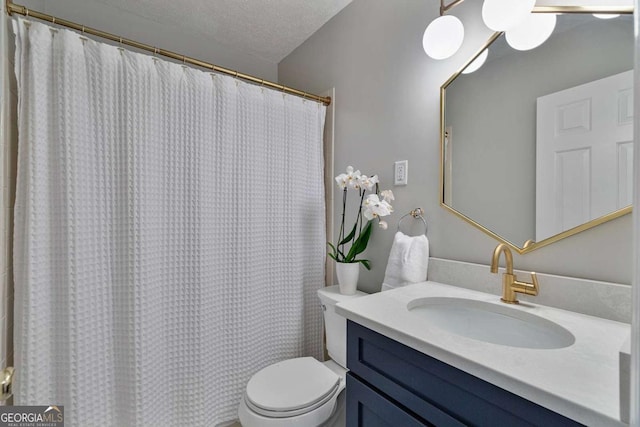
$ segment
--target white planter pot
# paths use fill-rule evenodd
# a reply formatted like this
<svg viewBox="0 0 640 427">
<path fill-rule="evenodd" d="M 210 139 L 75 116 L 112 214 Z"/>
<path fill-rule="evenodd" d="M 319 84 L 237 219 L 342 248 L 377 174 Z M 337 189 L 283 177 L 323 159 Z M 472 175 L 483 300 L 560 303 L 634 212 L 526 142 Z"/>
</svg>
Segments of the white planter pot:
<svg viewBox="0 0 640 427">
<path fill-rule="evenodd" d="M 345 295 L 353 295 L 356 293 L 359 274 L 360 263 L 346 263 L 336 262 L 336 272 L 340 288 L 340 292 Z"/>
</svg>

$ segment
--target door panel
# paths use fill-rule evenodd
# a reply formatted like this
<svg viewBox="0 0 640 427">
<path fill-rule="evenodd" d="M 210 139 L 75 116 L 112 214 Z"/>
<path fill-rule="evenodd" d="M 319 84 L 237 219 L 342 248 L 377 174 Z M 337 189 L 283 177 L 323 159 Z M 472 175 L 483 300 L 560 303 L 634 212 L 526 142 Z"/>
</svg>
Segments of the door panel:
<svg viewBox="0 0 640 427">
<path fill-rule="evenodd" d="M 536 242 L 625 207 L 631 204 L 633 120 L 633 70 L 537 98 L 536 204 Z"/>
</svg>

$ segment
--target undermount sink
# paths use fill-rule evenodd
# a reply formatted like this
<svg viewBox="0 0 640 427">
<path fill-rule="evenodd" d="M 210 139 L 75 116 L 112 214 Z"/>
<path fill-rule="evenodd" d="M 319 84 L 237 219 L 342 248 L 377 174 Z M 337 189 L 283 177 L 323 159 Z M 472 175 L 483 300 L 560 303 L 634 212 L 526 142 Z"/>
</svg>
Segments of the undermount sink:
<svg viewBox="0 0 640 427">
<path fill-rule="evenodd" d="M 573 334 L 561 326 L 547 319 L 511 307 L 471 299 L 444 297 L 426 297 L 410 301 L 407 306 L 408 310 L 430 325 L 455 334 L 480 341 L 514 347 L 538 349 L 557 349 L 571 346 L 575 341 Z"/>
</svg>

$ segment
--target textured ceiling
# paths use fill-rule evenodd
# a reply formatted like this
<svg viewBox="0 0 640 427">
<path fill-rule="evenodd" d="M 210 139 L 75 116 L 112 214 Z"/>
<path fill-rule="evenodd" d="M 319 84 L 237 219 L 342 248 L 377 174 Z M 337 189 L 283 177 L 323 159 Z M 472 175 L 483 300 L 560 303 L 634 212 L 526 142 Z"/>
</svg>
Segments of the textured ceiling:
<svg viewBox="0 0 640 427">
<path fill-rule="evenodd" d="M 159 0 L 94 0 L 144 17 L 161 23 L 182 26 L 188 25 L 189 31 L 248 54 L 254 55 L 271 62 L 277 63 L 290 53 L 331 18 L 352 1 L 349 0 Z"/>
</svg>

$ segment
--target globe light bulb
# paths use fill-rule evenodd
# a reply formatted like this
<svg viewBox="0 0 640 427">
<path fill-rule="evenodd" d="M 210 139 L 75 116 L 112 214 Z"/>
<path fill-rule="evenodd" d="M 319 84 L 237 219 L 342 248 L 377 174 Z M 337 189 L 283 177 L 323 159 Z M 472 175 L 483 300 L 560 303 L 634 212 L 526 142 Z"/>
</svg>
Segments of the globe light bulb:
<svg viewBox="0 0 640 427">
<path fill-rule="evenodd" d="M 533 9 L 535 5 L 535 0 L 484 0 L 482 11 L 483 21 L 487 27 L 495 31 L 507 31 L 522 22 Z"/>
<path fill-rule="evenodd" d="M 455 54 L 461 46 L 464 38 L 464 27 L 461 21 L 455 16 L 448 15 L 446 16 L 441 16 L 430 23 L 424 32 L 423 41 L 423 48 L 429 57 L 439 60 L 448 58 Z"/>
<path fill-rule="evenodd" d="M 616 18 L 620 16 L 619 14 L 606 14 L 594 13 L 593 16 L 597 18 L 606 20 L 608 19 L 612 19 Z"/>
<path fill-rule="evenodd" d="M 554 31 L 557 19 L 555 14 L 537 13 L 532 13 L 524 22 L 506 32 L 506 41 L 511 47 L 517 50 L 524 51 L 533 49 L 539 46 L 545 42 Z"/>
<path fill-rule="evenodd" d="M 468 74 L 473 73 L 473 72 L 478 70 L 485 62 L 488 56 L 488 49 L 485 49 L 482 53 L 475 58 L 462 72 L 462 74 Z"/>
</svg>

